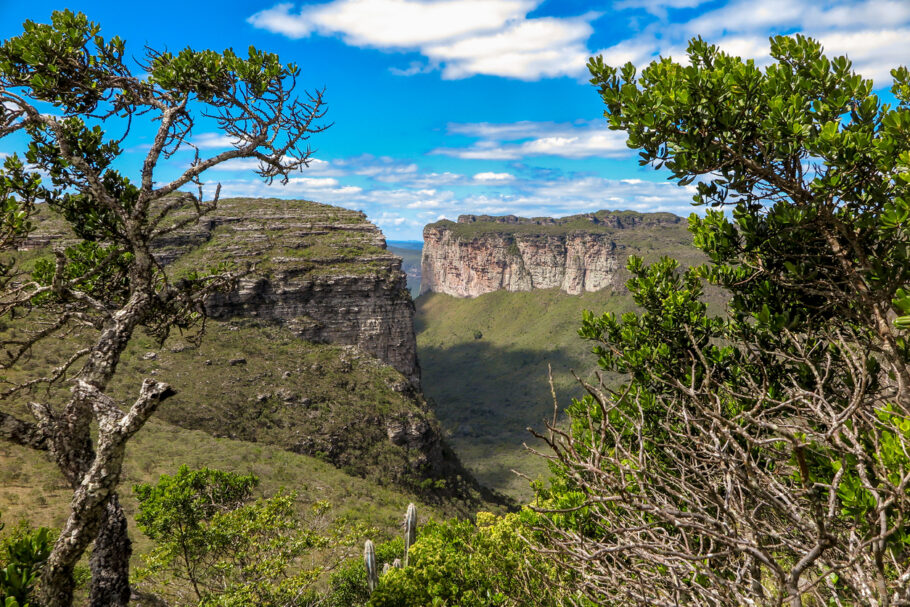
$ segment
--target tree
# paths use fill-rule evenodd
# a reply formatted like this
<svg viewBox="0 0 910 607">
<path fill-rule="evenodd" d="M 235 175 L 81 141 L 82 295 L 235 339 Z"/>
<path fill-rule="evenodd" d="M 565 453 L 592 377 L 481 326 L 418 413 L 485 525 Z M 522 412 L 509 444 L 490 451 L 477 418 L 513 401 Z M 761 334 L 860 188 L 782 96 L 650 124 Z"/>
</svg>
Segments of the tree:
<svg viewBox="0 0 910 607">
<path fill-rule="evenodd" d="M 146 566 L 137 575 L 171 605 L 298 607 L 322 603 L 315 583 L 350 553 L 354 537 L 359 538 L 366 530 L 339 520 L 333 523 L 323 520 L 329 509 L 327 502 L 316 502 L 311 508 L 312 520 L 303 520 L 297 515 L 295 494 L 282 491 L 268 498 L 254 499 L 252 492 L 259 480 L 253 475 L 241 475 L 203 468 L 195 471 L 184 466 L 172 477 L 164 474 L 155 485 L 141 484 L 134 487 L 139 503 L 138 526 L 156 545 L 152 552 L 144 556 Z M 303 559 L 319 552 L 319 565 Z"/>
<path fill-rule="evenodd" d="M 773 64 L 763 69 L 695 38 L 688 47 L 689 66 L 661 58 L 637 76 L 631 63 L 617 70 L 593 58 L 588 65 L 604 102 L 610 127 L 628 132 L 628 146 L 641 149 L 641 163 L 667 168 L 679 184 L 697 183 L 696 204 L 708 205 L 707 215 L 689 219 L 695 243 L 710 259 L 704 266 L 682 270 L 669 258 L 649 266 L 632 258 L 628 285 L 641 311 L 622 316 L 586 314 L 579 334 L 593 342 L 600 367 L 626 376 L 622 387 L 586 383 L 587 395 L 570 407 L 571 429 L 550 427 L 546 437 L 558 476 L 544 498 L 546 545 L 561 563 L 576 572 L 591 600 L 618 605 L 910 605 L 910 354 L 906 334 L 910 284 L 910 71 L 893 69 L 895 106 L 883 103 L 843 56 L 828 60 L 817 42 L 800 36 L 771 38 Z M 709 315 L 703 283 L 722 287 L 728 299 L 725 316 Z"/>
<path fill-rule="evenodd" d="M 99 26 L 81 14 L 53 12 L 50 25 L 26 21 L 23 34 L 0 45 L 0 138 L 16 134 L 29 142 L 23 156 L 7 156 L 0 174 L 0 242 L 8 251 L 32 230 L 31 216 L 41 202 L 59 214 L 72 230 L 72 246 L 56 246 L 52 258 L 25 268 L 12 255 L 4 262 L 0 313 L 23 329 L 5 339 L 3 410 L 0 415 L 2 437 L 22 445 L 50 451 L 74 491 L 70 514 L 42 572 L 41 601 L 48 607 L 71 604 L 73 566 L 93 540 L 91 605 L 124 605 L 128 600 L 129 539 L 116 492 L 125 446 L 172 390 L 165 383 L 146 378 L 125 414 L 105 391 L 134 332 L 140 329 L 163 341 L 172 328 L 202 327 L 205 299 L 211 292 L 229 287 L 238 272 L 221 269 L 171 276 L 152 254 L 157 240 L 192 225 L 216 207 L 219 193 L 204 201 L 200 177 L 209 169 L 232 159 L 258 159 L 258 174 L 269 183 L 309 164 L 308 137 L 324 128 L 316 123 L 325 115 L 321 90 L 299 101 L 294 93 L 298 68 L 251 47 L 247 56 L 186 48 L 176 54 L 146 48 L 144 65 L 134 74 L 121 38 L 103 39 Z M 154 121 L 158 126 L 141 168 L 133 180 L 114 168 L 137 119 Z M 73 346 L 53 369 L 29 378 L 20 365 L 52 340 L 59 347 L 61 337 Z M 196 128 L 217 128 L 232 141 L 231 149 L 204 157 L 190 140 Z M 162 159 L 181 159 L 188 150 L 194 152 L 186 167 L 173 179 L 164 179 L 157 167 Z M 181 190 L 196 185 L 198 197 Z M 20 403 L 28 400 L 29 422 Z"/>
</svg>

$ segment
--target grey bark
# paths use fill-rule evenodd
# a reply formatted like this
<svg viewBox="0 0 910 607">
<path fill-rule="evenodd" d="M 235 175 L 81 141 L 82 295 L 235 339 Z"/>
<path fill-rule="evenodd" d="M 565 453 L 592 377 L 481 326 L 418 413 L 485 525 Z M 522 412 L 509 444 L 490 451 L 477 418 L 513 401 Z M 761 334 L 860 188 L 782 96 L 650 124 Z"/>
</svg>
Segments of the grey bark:
<svg viewBox="0 0 910 607">
<path fill-rule="evenodd" d="M 90 560 L 92 579 L 89 601 L 90 607 L 120 607 L 128 604 L 130 597 L 129 574 L 129 563 L 132 552 L 132 545 L 127 533 L 127 520 L 119 501 L 117 493 L 112 493 L 105 507 L 105 513 L 101 523 L 101 527 L 95 541 Z"/>
</svg>

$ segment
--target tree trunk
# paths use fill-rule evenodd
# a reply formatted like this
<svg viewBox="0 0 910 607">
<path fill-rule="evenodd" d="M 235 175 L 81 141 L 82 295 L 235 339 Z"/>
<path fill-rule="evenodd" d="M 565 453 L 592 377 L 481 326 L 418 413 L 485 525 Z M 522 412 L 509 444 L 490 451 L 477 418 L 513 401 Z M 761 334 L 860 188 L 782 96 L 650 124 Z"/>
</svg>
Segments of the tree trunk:
<svg viewBox="0 0 910 607">
<path fill-rule="evenodd" d="M 127 533 L 127 521 L 116 493 L 112 493 L 106 506 L 100 529 L 95 541 L 90 560 L 91 572 L 91 586 L 89 603 L 90 607 L 124 607 L 128 604 L 130 596 L 129 577 L 129 563 L 132 552 L 131 542 Z"/>
<path fill-rule="evenodd" d="M 98 421 L 98 444 L 93 453 L 88 441 L 88 453 L 81 452 L 74 458 L 65 458 L 55 453 L 62 469 L 67 461 L 83 461 L 94 455 L 74 492 L 69 516 L 44 567 L 41 582 L 41 604 L 45 607 L 71 607 L 74 587 L 72 570 L 93 539 L 100 543 L 100 553 L 91 560 L 93 572 L 91 605 L 126 605 L 129 599 L 128 563 L 131 550 L 126 532 L 126 522 L 115 493 L 119 480 L 127 441 L 147 421 L 162 399 L 173 393 L 167 384 L 145 379 L 139 397 L 125 415 L 111 398 L 86 381 L 77 381 L 74 387 L 74 402 L 88 403 Z"/>
</svg>

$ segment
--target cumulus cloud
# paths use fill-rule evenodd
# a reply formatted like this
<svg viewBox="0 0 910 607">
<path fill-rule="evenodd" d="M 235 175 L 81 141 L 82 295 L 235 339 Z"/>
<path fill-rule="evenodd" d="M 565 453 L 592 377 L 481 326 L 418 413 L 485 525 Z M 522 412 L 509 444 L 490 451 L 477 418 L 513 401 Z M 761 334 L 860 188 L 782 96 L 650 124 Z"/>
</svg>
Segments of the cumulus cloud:
<svg viewBox="0 0 910 607">
<path fill-rule="evenodd" d="M 449 125 L 449 133 L 478 138 L 476 142 L 466 147 L 436 148 L 432 153 L 467 159 L 492 160 L 516 160 L 527 157 L 554 156 L 567 158 L 606 157 L 620 157 L 629 154 L 625 143 L 626 137 L 623 133 L 608 130 L 600 121 L 572 123 L 531 122 L 525 121 L 511 124 L 498 124 L 482 123 Z"/>
<path fill-rule="evenodd" d="M 910 3 L 903 0 L 765 0 L 761 2 L 750 0 L 734 0 L 686 21 L 675 23 L 663 21 L 652 23 L 637 35 L 598 51 L 609 65 L 620 65 L 630 61 L 640 68 L 660 55 L 684 61 L 687 39 L 699 35 L 728 53 L 746 58 L 753 58 L 760 65 L 771 63 L 769 37 L 773 35 L 800 33 L 820 40 L 829 56 L 846 55 L 853 61 L 855 70 L 881 87 L 890 84 L 890 68 L 907 63 L 906 41 L 910 31 Z M 673 7 L 673 2 L 661 0 L 631 0 L 614 5 L 618 8 L 638 6 Z"/>
<path fill-rule="evenodd" d="M 646 212 L 665 211 L 686 215 L 692 211 L 691 202 L 696 186 L 679 187 L 672 183 L 639 179 L 611 179 L 590 175 L 536 176 L 534 171 L 528 170 L 518 174 L 488 171 L 469 176 L 446 173 L 417 174 L 411 182 L 390 184 L 370 178 L 361 188 L 333 178 L 295 178 L 285 185 L 274 183 L 270 185 L 253 179 L 235 179 L 222 182 L 222 195 L 227 196 L 251 196 L 307 199 L 362 210 L 383 229 L 387 236 L 410 238 L 417 237 L 423 225 L 440 217 L 454 218 L 463 213 L 490 214 L 513 214 L 527 216 L 558 216 L 605 209 L 628 209 Z M 205 185 L 206 194 L 214 193 L 215 181 Z"/>
<path fill-rule="evenodd" d="M 234 179 L 223 181 L 210 181 L 205 183 L 204 192 L 209 195 L 213 194 L 217 185 L 221 185 L 221 195 L 225 197 L 273 197 L 298 198 L 333 203 L 342 203 L 351 197 L 362 193 L 363 189 L 357 186 L 342 185 L 334 178 L 318 178 L 296 177 L 283 184 L 278 181 L 268 184 L 260 180 L 248 179 Z"/>
<path fill-rule="evenodd" d="M 515 176 L 509 173 L 483 172 L 474 175 L 473 179 L 478 182 L 485 183 L 505 183 L 515 181 Z"/>
<path fill-rule="evenodd" d="M 497 32 L 482 34 L 440 44 L 427 45 L 421 51 L 431 59 L 444 65 L 443 77 L 451 79 L 463 78 L 476 74 L 502 76 L 526 80 L 567 75 L 577 75 L 583 72 L 589 53 L 584 42 L 593 32 L 588 16 L 571 19 L 542 18 L 518 21 Z"/>
<path fill-rule="evenodd" d="M 540 0 L 437 0 L 430 2 L 418 0 L 334 0 L 329 3 L 304 5 L 297 10 L 292 3 L 282 3 L 252 15 L 247 21 L 256 27 L 293 38 L 303 38 L 315 34 L 340 37 L 346 44 L 359 47 L 419 52 L 427 59 L 427 63 L 413 62 L 406 68 L 392 68 L 392 73 L 402 76 L 413 75 L 440 68 L 444 78 L 455 79 L 481 74 L 531 80 L 548 77 L 581 75 L 589 53 L 585 42 L 593 32 L 589 22 L 598 16 L 592 13 L 570 18 L 527 18 L 528 13 L 540 5 Z"/>
<path fill-rule="evenodd" d="M 253 15 L 247 20 L 254 26 L 294 38 L 306 37 L 315 32 L 325 35 L 341 35 L 346 44 L 379 48 L 412 48 L 426 44 L 498 30 L 511 20 L 521 18 L 537 4 L 532 0 L 445 0 L 433 2 L 424 2 L 416 0 L 336 0 L 330 3 L 305 5 L 295 12 L 293 3 L 282 3 Z"/>
</svg>

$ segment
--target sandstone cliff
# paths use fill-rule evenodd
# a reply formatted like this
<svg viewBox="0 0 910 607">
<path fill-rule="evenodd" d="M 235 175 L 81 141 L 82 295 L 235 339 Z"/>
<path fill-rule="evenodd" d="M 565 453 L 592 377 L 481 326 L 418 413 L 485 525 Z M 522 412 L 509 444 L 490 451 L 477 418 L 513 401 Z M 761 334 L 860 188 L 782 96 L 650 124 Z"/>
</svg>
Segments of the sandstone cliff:
<svg viewBox="0 0 910 607">
<path fill-rule="evenodd" d="M 163 348 L 143 337 L 137 337 L 121 363 L 112 385 L 112 395 L 127 399 L 142 378 L 161 374 L 178 392 L 159 409 L 156 418 L 184 428 L 202 430 L 216 436 L 268 444 L 324 460 L 352 474 L 408 487 L 431 499 L 452 499 L 460 503 L 492 496 L 476 484 L 443 439 L 439 424 L 420 392 L 413 318 L 415 306 L 407 289 L 400 258 L 388 252 L 383 234 L 360 212 L 306 201 L 228 199 L 220 201 L 218 210 L 191 227 L 170 234 L 153 243 L 157 258 L 173 279 L 188 271 L 203 272 L 226 262 L 250 270 L 235 290 L 210 299 L 207 310 L 212 320 L 200 345 L 188 348 L 176 332 Z M 40 208 L 35 231 L 20 247 L 39 255 L 50 246 L 75 242 L 62 221 L 46 208 Z"/>
<path fill-rule="evenodd" d="M 600 212 L 561 218 L 533 218 L 462 215 L 457 222 L 443 221 L 425 226 L 420 292 L 438 292 L 460 297 L 473 297 L 496 290 L 527 291 L 534 289 L 559 289 L 572 295 L 609 288 L 620 288 L 624 281 L 621 271 L 629 254 L 649 249 L 650 243 L 669 238 L 675 242 L 688 239 L 683 219 L 670 213 Z"/>
<path fill-rule="evenodd" d="M 214 318 L 250 317 L 278 322 L 300 337 L 314 342 L 353 345 L 389 364 L 419 386 L 419 370 L 413 326 L 414 306 L 407 289 L 400 258 L 387 251 L 382 233 L 361 212 L 305 201 L 230 199 L 220 201 L 218 210 L 193 229 L 157 244 L 161 260 L 174 266 L 198 269 L 222 261 L 251 265 L 252 270 L 235 291 L 210 298 L 207 312 Z"/>
</svg>

